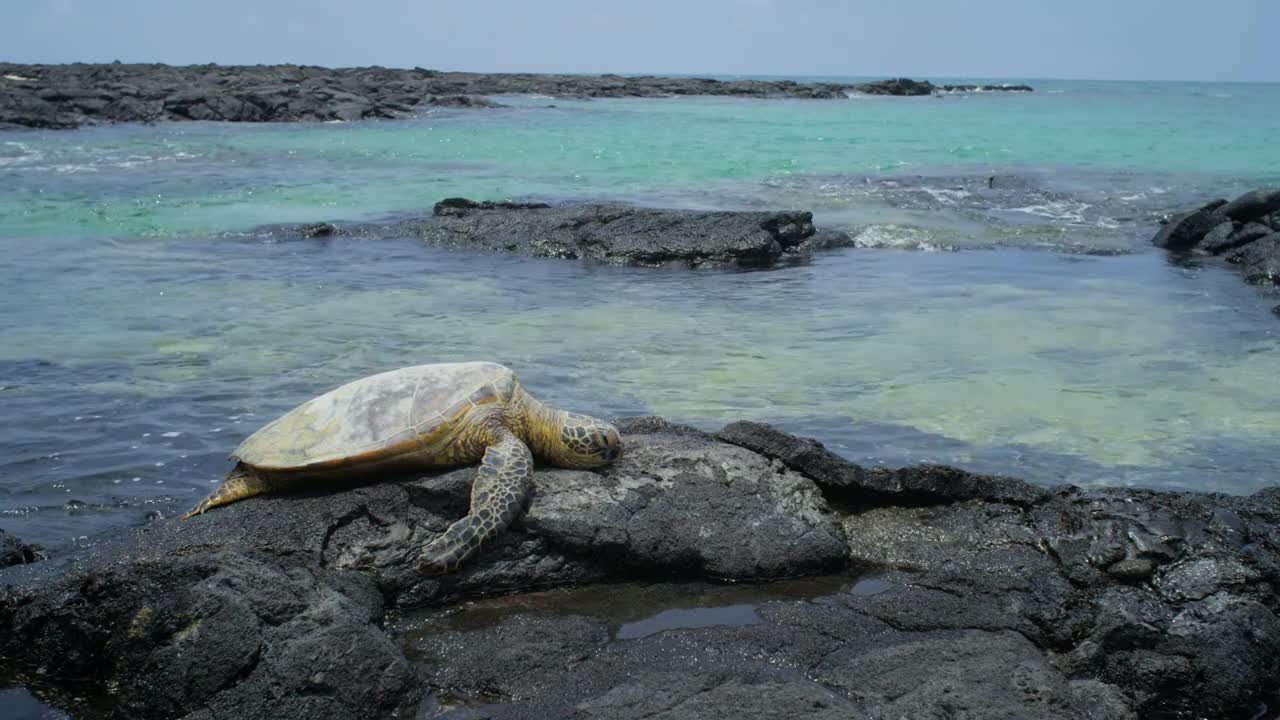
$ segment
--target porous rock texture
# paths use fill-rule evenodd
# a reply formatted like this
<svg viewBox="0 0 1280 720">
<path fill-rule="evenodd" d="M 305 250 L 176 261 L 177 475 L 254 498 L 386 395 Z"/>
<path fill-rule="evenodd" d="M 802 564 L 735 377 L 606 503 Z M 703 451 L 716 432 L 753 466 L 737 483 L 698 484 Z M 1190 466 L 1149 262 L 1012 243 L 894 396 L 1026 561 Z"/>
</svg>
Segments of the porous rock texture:
<svg viewBox="0 0 1280 720">
<path fill-rule="evenodd" d="M 411 216 L 388 222 L 360 223 L 319 223 L 265 226 L 256 230 L 257 235 L 278 239 L 315 238 L 414 238 L 437 247 L 592 261 L 610 264 L 643 266 L 730 264 L 749 266 L 768 265 L 787 258 L 802 258 L 814 251 L 853 245 L 846 232 L 816 229 L 808 211 L 714 211 L 655 208 L 602 204 L 575 204 L 552 206 L 544 203 L 475 201 L 463 198 L 452 198 L 436 203 L 431 215 Z"/>
<path fill-rule="evenodd" d="M 714 435 L 651 418 L 623 420 L 624 459 L 598 472 L 540 468 L 528 514 L 457 574 L 425 579 L 413 573 L 416 551 L 465 511 L 472 468 L 412 479 L 242 501 L 187 521 L 159 522 L 114 536 L 69 557 L 9 569 L 0 575 L 0 670 L 24 678 L 50 701 L 94 713 L 73 699 L 104 694 L 112 717 L 262 718 L 431 716 L 512 718 L 913 717 L 1151 718 L 1248 715 L 1275 690 L 1280 652 L 1275 585 L 1280 578 L 1280 490 L 1243 497 L 1114 489 L 1047 488 L 933 465 L 894 470 L 857 467 L 812 441 L 758 423 L 736 422 Z M 754 580 L 851 570 L 876 573 L 883 587 L 873 593 L 839 593 L 817 601 L 780 599 L 759 605 L 759 623 L 678 629 L 620 642 L 590 613 L 547 617 L 512 610 L 487 623 L 415 634 L 407 646 L 393 638 L 386 619 L 419 607 L 449 608 L 471 597 L 602 582 L 701 579 Z M 458 704 L 479 706 L 473 714 L 454 714 Z"/>
</svg>

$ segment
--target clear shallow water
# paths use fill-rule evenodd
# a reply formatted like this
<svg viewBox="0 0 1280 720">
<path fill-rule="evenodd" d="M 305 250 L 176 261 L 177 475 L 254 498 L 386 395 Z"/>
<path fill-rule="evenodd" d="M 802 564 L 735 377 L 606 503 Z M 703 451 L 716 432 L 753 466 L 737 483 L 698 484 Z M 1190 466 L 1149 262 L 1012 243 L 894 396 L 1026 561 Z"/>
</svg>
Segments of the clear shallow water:
<svg viewBox="0 0 1280 720">
<path fill-rule="evenodd" d="M 4 707 L 6 720 L 66 720 L 69 716 L 60 710 L 45 704 L 39 700 L 27 690 L 23 688 L 0 689 L 0 707 Z"/>
<path fill-rule="evenodd" d="M 742 417 L 772 420 L 865 463 L 939 461 L 1046 482 L 1125 484 L 1247 492 L 1276 481 L 1266 461 L 1280 451 L 1280 346 L 1270 298 L 1217 265 L 1177 266 L 1146 246 L 1157 215 L 1181 204 L 1277 180 L 1280 86 L 1038 83 L 1037 95 L 819 101 L 666 100 L 573 102 L 504 97 L 518 107 L 490 112 L 437 114 L 410 121 L 298 126 L 163 125 L 0 135 L 0 528 L 59 549 L 109 528 L 187 509 L 226 471 L 225 455 L 258 425 L 312 395 L 364 374 L 420 362 L 489 358 L 509 364 L 545 400 L 605 417 L 650 412 L 708 427 Z M 763 272 L 644 270 L 436 251 L 409 241 L 271 243 L 243 231 L 263 222 L 381 217 L 454 197 L 604 198 L 685 207 L 797 207 L 814 209 L 825 225 L 847 229 L 866 247 L 820 255 L 813 263 Z"/>
</svg>

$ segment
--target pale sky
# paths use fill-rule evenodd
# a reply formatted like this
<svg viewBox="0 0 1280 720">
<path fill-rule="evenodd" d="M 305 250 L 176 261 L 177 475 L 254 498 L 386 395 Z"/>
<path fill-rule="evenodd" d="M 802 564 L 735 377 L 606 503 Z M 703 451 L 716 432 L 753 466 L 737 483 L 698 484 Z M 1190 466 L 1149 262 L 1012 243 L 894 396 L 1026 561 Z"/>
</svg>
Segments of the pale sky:
<svg viewBox="0 0 1280 720">
<path fill-rule="evenodd" d="M 333 66 L 370 65 L 485 71 L 871 76 L 1280 81 L 1280 0 L 802 0 L 0 0 L 0 61 L 31 62 L 103 61 L 243 64 L 289 62 Z"/>
</svg>

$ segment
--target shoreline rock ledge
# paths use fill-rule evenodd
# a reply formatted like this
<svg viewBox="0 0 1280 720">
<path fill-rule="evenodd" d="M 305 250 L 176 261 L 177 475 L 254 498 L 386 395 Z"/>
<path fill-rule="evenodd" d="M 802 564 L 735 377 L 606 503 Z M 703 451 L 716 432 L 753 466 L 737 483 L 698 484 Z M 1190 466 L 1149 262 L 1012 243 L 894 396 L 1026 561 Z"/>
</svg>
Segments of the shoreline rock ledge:
<svg viewBox="0 0 1280 720">
<path fill-rule="evenodd" d="M 578 204 L 555 206 L 543 203 L 479 202 L 462 198 L 452 198 L 436 203 L 430 216 L 411 216 L 388 222 L 295 224 L 266 226 L 254 231 L 261 236 L 286 239 L 342 237 L 366 239 L 413 238 L 438 247 L 518 254 L 540 257 L 589 260 L 608 264 L 641 266 L 727 264 L 750 266 L 768 265 L 787 258 L 802 258 L 813 251 L 853 245 L 847 232 L 815 229 L 810 211 L 714 211 L 652 208 L 610 204 Z"/>
<path fill-rule="evenodd" d="M 940 466 L 866 470 L 817 444 L 758 423 L 737 422 L 713 435 L 648 417 L 620 420 L 629 450 L 619 463 L 596 472 L 538 469 L 536 493 L 525 516 L 459 573 L 437 578 L 419 578 L 413 570 L 415 551 L 465 511 L 473 468 L 410 480 L 244 501 L 187 521 L 160 522 L 116 534 L 70 556 L 0 572 L 0 675 L 25 683 L 46 701 L 86 717 L 244 719 L 431 717 L 433 700 L 480 705 L 482 717 L 503 718 L 943 717 L 1129 718 L 1250 716 L 1276 691 L 1280 668 L 1280 489 L 1243 497 L 1117 489 L 1045 488 Z M 876 593 L 843 592 L 818 602 L 782 598 L 755 606 L 758 623 L 678 629 L 622 642 L 586 614 L 530 615 L 517 603 L 487 621 L 414 632 L 409 654 L 387 615 L 425 606 L 450 606 L 467 597 L 603 582 L 685 579 L 757 580 L 847 570 L 878 573 Z"/>
</svg>

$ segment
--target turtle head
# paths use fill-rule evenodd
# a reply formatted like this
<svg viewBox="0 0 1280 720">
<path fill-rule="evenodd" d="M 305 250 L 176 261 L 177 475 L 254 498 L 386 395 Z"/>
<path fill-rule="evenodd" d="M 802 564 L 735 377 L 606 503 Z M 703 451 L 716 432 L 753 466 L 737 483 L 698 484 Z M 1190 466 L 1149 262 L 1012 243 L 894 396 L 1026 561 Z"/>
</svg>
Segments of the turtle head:
<svg viewBox="0 0 1280 720">
<path fill-rule="evenodd" d="M 554 463 L 562 467 L 583 469 L 601 467 L 618 459 L 622 453 L 621 439 L 618 430 L 611 424 L 600 419 L 563 411 L 559 420 L 555 439 L 551 442 L 546 454 Z"/>
<path fill-rule="evenodd" d="M 622 456 L 622 444 L 619 432 L 612 424 L 596 418 L 562 410 L 541 403 L 517 384 L 511 405 L 515 420 L 523 429 L 522 436 L 537 456 L 559 467 L 575 469 L 587 469 L 605 466 Z"/>
</svg>

